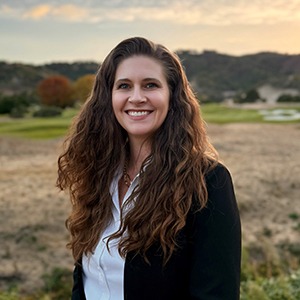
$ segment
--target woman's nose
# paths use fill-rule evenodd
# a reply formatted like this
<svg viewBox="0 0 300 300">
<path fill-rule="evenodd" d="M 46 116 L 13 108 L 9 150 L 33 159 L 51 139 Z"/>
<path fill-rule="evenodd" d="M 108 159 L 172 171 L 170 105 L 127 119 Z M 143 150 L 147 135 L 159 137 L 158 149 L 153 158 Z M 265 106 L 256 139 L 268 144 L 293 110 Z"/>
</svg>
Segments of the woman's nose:
<svg viewBox="0 0 300 300">
<path fill-rule="evenodd" d="M 146 97 L 143 94 L 140 88 L 137 88 L 133 89 L 133 92 L 130 96 L 128 100 L 131 103 L 139 103 L 144 102 L 146 101 Z"/>
</svg>

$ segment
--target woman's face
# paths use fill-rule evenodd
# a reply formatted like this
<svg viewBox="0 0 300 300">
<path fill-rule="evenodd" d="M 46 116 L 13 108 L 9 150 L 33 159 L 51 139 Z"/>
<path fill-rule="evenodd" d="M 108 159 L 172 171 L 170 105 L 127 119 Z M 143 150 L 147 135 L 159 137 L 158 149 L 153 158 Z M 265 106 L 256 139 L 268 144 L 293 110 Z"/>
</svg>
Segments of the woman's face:
<svg viewBox="0 0 300 300">
<path fill-rule="evenodd" d="M 163 67 L 157 60 L 146 56 L 133 56 L 122 61 L 117 68 L 112 93 L 112 104 L 114 113 L 120 125 L 127 131 L 129 139 L 140 139 L 144 140 L 153 134 L 163 123 L 167 115 L 169 107 L 169 101 L 170 93 Z"/>
</svg>

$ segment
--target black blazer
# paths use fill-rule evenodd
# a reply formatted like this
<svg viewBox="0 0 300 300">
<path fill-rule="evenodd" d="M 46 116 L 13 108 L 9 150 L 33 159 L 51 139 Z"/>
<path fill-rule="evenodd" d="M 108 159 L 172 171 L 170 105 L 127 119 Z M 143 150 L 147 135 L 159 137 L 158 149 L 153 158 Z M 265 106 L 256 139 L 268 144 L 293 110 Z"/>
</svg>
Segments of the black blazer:
<svg viewBox="0 0 300 300">
<path fill-rule="evenodd" d="M 239 300 L 240 280 L 241 236 L 241 227 L 239 214 L 232 183 L 231 177 L 227 169 L 223 165 L 219 165 L 206 176 L 208 192 L 208 203 L 206 208 L 201 211 L 197 210 L 196 198 L 187 218 L 186 225 L 180 233 L 177 239 L 179 246 L 164 268 L 162 264 L 162 257 L 159 245 L 153 245 L 148 252 L 147 256 L 150 261 L 150 265 L 146 263 L 142 257 L 131 252 L 126 255 L 124 274 L 124 299 L 129 300 L 205 300 Z M 85 300 L 82 278 L 82 269 L 80 265 L 76 265 L 73 273 L 74 281 L 72 293 L 72 300 Z"/>
</svg>

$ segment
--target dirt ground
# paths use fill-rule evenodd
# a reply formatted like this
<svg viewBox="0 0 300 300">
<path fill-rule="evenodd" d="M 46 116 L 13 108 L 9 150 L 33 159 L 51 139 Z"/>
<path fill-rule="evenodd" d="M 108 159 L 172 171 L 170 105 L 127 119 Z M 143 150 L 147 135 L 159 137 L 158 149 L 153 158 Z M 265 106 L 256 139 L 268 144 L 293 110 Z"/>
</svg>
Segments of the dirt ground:
<svg viewBox="0 0 300 300">
<path fill-rule="evenodd" d="M 31 291 L 42 286 L 41 275 L 51 271 L 55 267 L 67 268 L 72 269 L 72 258 L 65 246 L 68 239 L 68 234 L 64 227 L 64 221 L 68 214 L 70 208 L 67 196 L 55 189 L 56 171 L 56 161 L 60 148 L 61 140 L 42 141 L 32 141 L 0 137 L 0 270 L 0 289 L 5 289 L 13 283 L 17 283 L 23 291 Z M 208 129 L 212 142 L 218 150 L 222 159 L 230 170 L 233 178 L 242 221 L 244 245 L 257 244 L 267 241 L 270 245 L 276 245 L 284 243 L 299 243 L 300 237 L 300 124 L 281 125 L 261 124 L 230 124 L 226 125 L 208 125 Z"/>
</svg>

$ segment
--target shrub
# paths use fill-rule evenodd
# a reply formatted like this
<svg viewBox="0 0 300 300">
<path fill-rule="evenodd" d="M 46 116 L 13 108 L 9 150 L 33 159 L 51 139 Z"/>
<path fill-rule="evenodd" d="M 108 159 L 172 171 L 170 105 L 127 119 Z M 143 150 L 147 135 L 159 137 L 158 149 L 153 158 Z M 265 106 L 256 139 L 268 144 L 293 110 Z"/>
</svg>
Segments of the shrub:
<svg viewBox="0 0 300 300">
<path fill-rule="evenodd" d="M 24 116 L 27 112 L 28 111 L 26 107 L 24 106 L 17 106 L 15 107 L 11 110 L 11 111 L 9 115 L 12 118 L 23 118 Z"/>
<path fill-rule="evenodd" d="M 290 283 L 286 280 L 281 278 L 272 278 L 263 282 L 262 287 L 265 291 L 269 298 L 269 299 L 274 300 L 297 300 L 292 296 L 289 284 Z"/>
<path fill-rule="evenodd" d="M 5 114 L 10 113 L 13 108 L 14 108 L 15 104 L 10 98 L 6 96 L 7 97 L 1 96 L 0 101 L 0 114 Z"/>
<path fill-rule="evenodd" d="M 24 114 L 25 110 L 32 105 L 38 102 L 36 98 L 33 94 L 21 93 L 22 94 L 17 94 L 8 96 L 0 95 L 0 114 L 9 114 L 18 115 L 20 118 L 20 114 Z"/>
<path fill-rule="evenodd" d="M 300 96 L 295 96 L 287 94 L 284 94 L 280 96 L 279 97 L 277 100 L 277 102 L 283 103 L 294 102 L 300 102 Z"/>
<path fill-rule="evenodd" d="M 249 280 L 241 283 L 241 300 L 300 300 L 300 269 L 294 273 L 288 276 L 273 277 L 269 279 L 263 279 Z"/>
<path fill-rule="evenodd" d="M 70 270 L 59 268 L 54 268 L 50 274 L 47 274 L 43 276 L 44 282 L 44 291 L 51 295 L 51 299 L 53 300 L 70 299 L 70 297 L 72 286 L 72 273 Z"/>
<path fill-rule="evenodd" d="M 33 113 L 33 117 L 50 117 L 59 116 L 61 115 L 63 111 L 60 107 L 50 106 L 48 107 L 41 107 L 36 111 Z"/>
<path fill-rule="evenodd" d="M 241 300 L 270 300 L 270 299 L 264 291 L 263 289 L 258 282 L 250 281 L 248 282 L 243 282 L 241 285 Z"/>
<path fill-rule="evenodd" d="M 258 91 L 254 89 L 252 89 L 248 91 L 247 92 L 240 95 L 239 95 L 234 99 L 236 103 L 253 103 L 258 101 L 261 100 Z"/>
<path fill-rule="evenodd" d="M 298 270 L 298 271 L 291 275 L 289 279 L 289 282 L 291 289 L 292 296 L 296 299 L 300 299 L 300 270 Z"/>
</svg>

